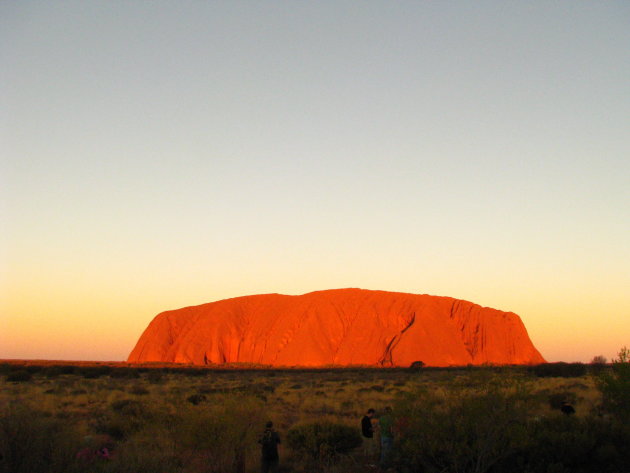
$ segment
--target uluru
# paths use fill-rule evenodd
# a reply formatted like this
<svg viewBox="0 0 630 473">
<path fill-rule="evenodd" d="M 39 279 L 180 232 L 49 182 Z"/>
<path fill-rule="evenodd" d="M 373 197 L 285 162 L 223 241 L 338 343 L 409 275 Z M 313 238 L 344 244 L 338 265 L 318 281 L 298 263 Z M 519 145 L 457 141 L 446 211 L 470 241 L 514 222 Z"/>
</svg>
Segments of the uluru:
<svg viewBox="0 0 630 473">
<path fill-rule="evenodd" d="M 309 367 L 366 365 L 377 366 L 410 366 L 413 362 L 421 361 L 428 366 L 453 366 L 489 364 L 535 364 L 546 362 L 531 341 L 520 317 L 514 313 L 483 307 L 473 303 L 448 297 L 357 289 L 334 289 L 298 295 L 265 294 L 239 297 L 163 312 L 156 316 L 142 334 L 128 358 L 129 363 L 165 362 L 201 365 L 235 363 L 250 363 L 274 366 L 302 366 Z"/>
</svg>

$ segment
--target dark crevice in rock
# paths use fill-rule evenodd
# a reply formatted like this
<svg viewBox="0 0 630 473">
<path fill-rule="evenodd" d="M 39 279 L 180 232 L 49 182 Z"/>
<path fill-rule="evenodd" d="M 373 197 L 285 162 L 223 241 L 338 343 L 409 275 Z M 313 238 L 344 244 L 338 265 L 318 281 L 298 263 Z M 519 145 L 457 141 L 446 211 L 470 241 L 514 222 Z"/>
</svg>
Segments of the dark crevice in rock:
<svg viewBox="0 0 630 473">
<path fill-rule="evenodd" d="M 416 314 L 414 312 L 411 317 L 407 324 L 403 327 L 399 334 L 394 336 L 387 345 L 383 355 L 379 361 L 380 366 L 394 366 L 393 355 L 393 349 L 397 346 L 401 339 L 403 334 L 412 326 L 415 321 Z"/>
</svg>

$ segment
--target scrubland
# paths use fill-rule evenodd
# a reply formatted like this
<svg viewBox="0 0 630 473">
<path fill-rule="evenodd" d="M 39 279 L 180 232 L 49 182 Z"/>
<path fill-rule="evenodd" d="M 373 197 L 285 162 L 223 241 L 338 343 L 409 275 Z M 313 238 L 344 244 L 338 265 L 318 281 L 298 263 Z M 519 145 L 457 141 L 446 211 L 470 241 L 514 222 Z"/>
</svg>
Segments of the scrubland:
<svg viewBox="0 0 630 473">
<path fill-rule="evenodd" d="M 68 366 L 0 364 L 0 472 L 120 472 L 243 473 L 259 471 L 259 437 L 267 420 L 272 420 L 282 438 L 280 472 L 352 472 L 377 471 L 377 458 L 366 457 L 360 445 L 359 422 L 366 409 L 392 406 L 396 423 L 394 449 L 390 470 L 404 472 L 630 472 L 630 433 L 627 402 L 629 373 L 623 350 L 618 363 L 607 366 L 554 364 L 535 367 L 479 367 L 436 369 L 323 369 L 319 370 L 211 369 L 154 367 Z M 563 400 L 573 404 L 576 414 L 567 416 L 559 410 Z"/>
</svg>

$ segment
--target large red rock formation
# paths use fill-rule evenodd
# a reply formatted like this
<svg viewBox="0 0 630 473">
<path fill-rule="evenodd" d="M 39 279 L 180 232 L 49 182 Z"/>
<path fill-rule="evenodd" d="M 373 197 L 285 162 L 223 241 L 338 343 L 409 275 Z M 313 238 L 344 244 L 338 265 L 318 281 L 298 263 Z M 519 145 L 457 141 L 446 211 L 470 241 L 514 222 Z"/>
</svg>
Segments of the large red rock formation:
<svg viewBox="0 0 630 473">
<path fill-rule="evenodd" d="M 533 345 L 521 320 L 516 314 L 483 307 L 469 302 L 446 297 L 354 289 L 341 289 L 314 292 L 298 296 L 270 294 L 239 297 L 161 313 L 154 318 L 142 335 L 128 358 L 128 362 L 166 362 L 202 364 L 243 362 L 279 366 L 370 365 L 393 366 L 408 366 L 415 361 L 421 361 L 430 366 L 481 364 L 533 364 L 545 361 Z"/>
</svg>

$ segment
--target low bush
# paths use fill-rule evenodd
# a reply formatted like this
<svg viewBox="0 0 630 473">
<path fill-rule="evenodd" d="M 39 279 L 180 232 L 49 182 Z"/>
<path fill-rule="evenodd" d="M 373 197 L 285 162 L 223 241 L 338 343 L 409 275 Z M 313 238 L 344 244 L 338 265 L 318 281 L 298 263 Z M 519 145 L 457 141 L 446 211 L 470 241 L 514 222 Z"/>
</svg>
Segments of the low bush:
<svg viewBox="0 0 630 473">
<path fill-rule="evenodd" d="M 257 384 L 252 385 L 258 390 L 269 393 L 274 393 L 275 391 L 275 386 L 271 384 L 266 384 L 261 383 Z"/>
<path fill-rule="evenodd" d="M 143 403 L 139 401 L 132 399 L 121 399 L 111 403 L 110 406 L 113 411 L 119 412 L 124 415 L 129 416 L 142 416 L 146 413 L 146 409 Z"/>
<path fill-rule="evenodd" d="M 587 374 L 587 366 L 582 363 L 572 363 L 559 362 L 555 363 L 546 363 L 533 366 L 529 369 L 536 377 L 565 377 L 563 378 L 580 377 Z"/>
<path fill-rule="evenodd" d="M 627 446 L 630 442 L 630 429 L 622 424 L 612 424 L 605 420 L 589 416 L 581 418 L 561 416 L 533 421 L 527 424 L 527 440 L 508 458 L 504 459 L 496 468 L 497 473 L 515 471 L 514 465 L 519 465 L 518 470 L 534 473 L 562 472 L 601 473 L 620 473 L 626 471 L 630 456 Z"/>
<path fill-rule="evenodd" d="M 294 426 L 287 433 L 287 444 L 297 455 L 315 461 L 326 460 L 334 458 L 339 455 L 348 453 L 355 448 L 361 445 L 362 440 L 356 427 L 352 427 L 342 424 L 330 422 L 317 422 Z"/>
<path fill-rule="evenodd" d="M 41 373 L 44 368 L 43 366 L 39 365 L 26 365 L 28 366 L 23 366 L 23 368 L 32 374 Z"/>
<path fill-rule="evenodd" d="M 115 368 L 110 371 L 109 375 L 111 378 L 122 379 L 136 379 L 140 378 L 140 374 L 137 369 L 131 368 Z"/>
<path fill-rule="evenodd" d="M 163 382 L 164 378 L 162 371 L 157 369 L 151 369 L 147 374 L 147 381 L 152 384 L 160 384 Z"/>
<path fill-rule="evenodd" d="M 152 422 L 161 417 L 159 413 L 156 412 L 144 403 L 133 399 L 121 399 L 111 403 L 109 411 L 103 413 L 95 419 L 94 427 L 95 431 L 100 434 L 106 434 L 119 441 L 127 439 L 135 433 L 140 431 Z"/>
<path fill-rule="evenodd" d="M 6 382 L 26 382 L 31 381 L 33 376 L 32 373 L 26 370 L 19 370 L 11 372 L 7 375 Z"/>
<path fill-rule="evenodd" d="M 564 391 L 560 392 L 554 393 L 548 396 L 548 401 L 550 408 L 556 410 L 560 410 L 564 402 L 566 402 L 570 404 L 574 404 L 576 402 L 577 398 L 576 394 L 572 392 L 568 391 Z"/>
<path fill-rule="evenodd" d="M 417 392 L 409 396 L 395 408 L 396 419 L 395 433 L 398 463 L 414 471 L 449 471 L 479 473 L 488 471 L 496 464 L 514 452 L 524 440 L 526 434 L 524 426 L 527 415 L 527 397 L 519 390 L 503 389 L 490 384 L 473 390 L 455 390 L 449 393 L 429 392 Z"/>
<path fill-rule="evenodd" d="M 203 394 L 196 394 L 189 396 L 187 399 L 188 402 L 194 405 L 197 405 L 207 400 L 207 397 Z"/>
<path fill-rule="evenodd" d="M 598 375 L 606 369 L 607 365 L 607 358 L 602 355 L 598 355 L 593 358 L 590 363 L 589 368 L 589 372 L 593 375 Z"/>
<path fill-rule="evenodd" d="M 131 388 L 129 392 L 132 394 L 137 395 L 147 395 L 149 394 L 149 390 L 147 390 L 144 386 L 140 385 L 136 385 Z"/>
<path fill-rule="evenodd" d="M 351 400 L 346 400 L 341 402 L 340 407 L 341 410 L 346 412 L 350 412 L 354 411 L 355 407 L 355 402 Z"/>
<path fill-rule="evenodd" d="M 177 432 L 179 449 L 186 462 L 193 463 L 199 461 L 206 465 L 201 471 L 216 473 L 241 473 L 245 471 L 247 463 L 259 462 L 258 439 L 263 430 L 264 422 L 262 416 L 263 406 L 257 398 L 245 396 L 232 396 L 212 399 L 214 402 L 202 410 L 196 409 L 192 406 L 188 406 L 179 413 L 178 423 L 175 427 Z"/>
<path fill-rule="evenodd" d="M 51 366 L 44 370 L 44 374 L 47 378 L 52 379 L 56 378 L 61 375 L 63 374 L 61 366 Z"/>
<path fill-rule="evenodd" d="M 150 424 L 124 442 L 119 443 L 114 450 L 111 460 L 90 465 L 91 468 L 82 470 L 81 473 L 161 473 L 168 472 L 191 473 L 211 472 L 210 466 L 202 465 L 206 468 L 194 468 L 190 459 L 183 460 L 177 449 L 178 445 L 176 433 L 168 422 L 161 424 Z"/>
<path fill-rule="evenodd" d="M 75 471 L 75 448 L 79 443 L 78 435 L 65 422 L 53 418 L 48 414 L 21 406 L 14 406 L 2 411 L 0 418 L 0 472 L 7 473 L 60 473 Z"/>
<path fill-rule="evenodd" d="M 599 387 L 603 396 L 603 408 L 608 412 L 624 422 L 630 422 L 630 350 L 625 347 L 619 351 L 618 358 L 612 360 L 612 364 L 609 370 L 602 371 L 597 379 Z"/>
<path fill-rule="evenodd" d="M 109 374 L 112 372 L 112 368 L 108 366 L 89 366 L 85 367 L 81 367 L 78 373 L 82 375 L 85 379 L 96 379 Z"/>
<path fill-rule="evenodd" d="M 71 365 L 62 365 L 60 368 L 61 374 L 64 375 L 71 375 L 76 373 L 76 367 Z"/>
<path fill-rule="evenodd" d="M 180 374 L 191 377 L 200 377 L 208 375 L 210 371 L 206 369 L 202 368 L 185 368 L 187 369 L 182 369 L 176 372 Z"/>
</svg>

